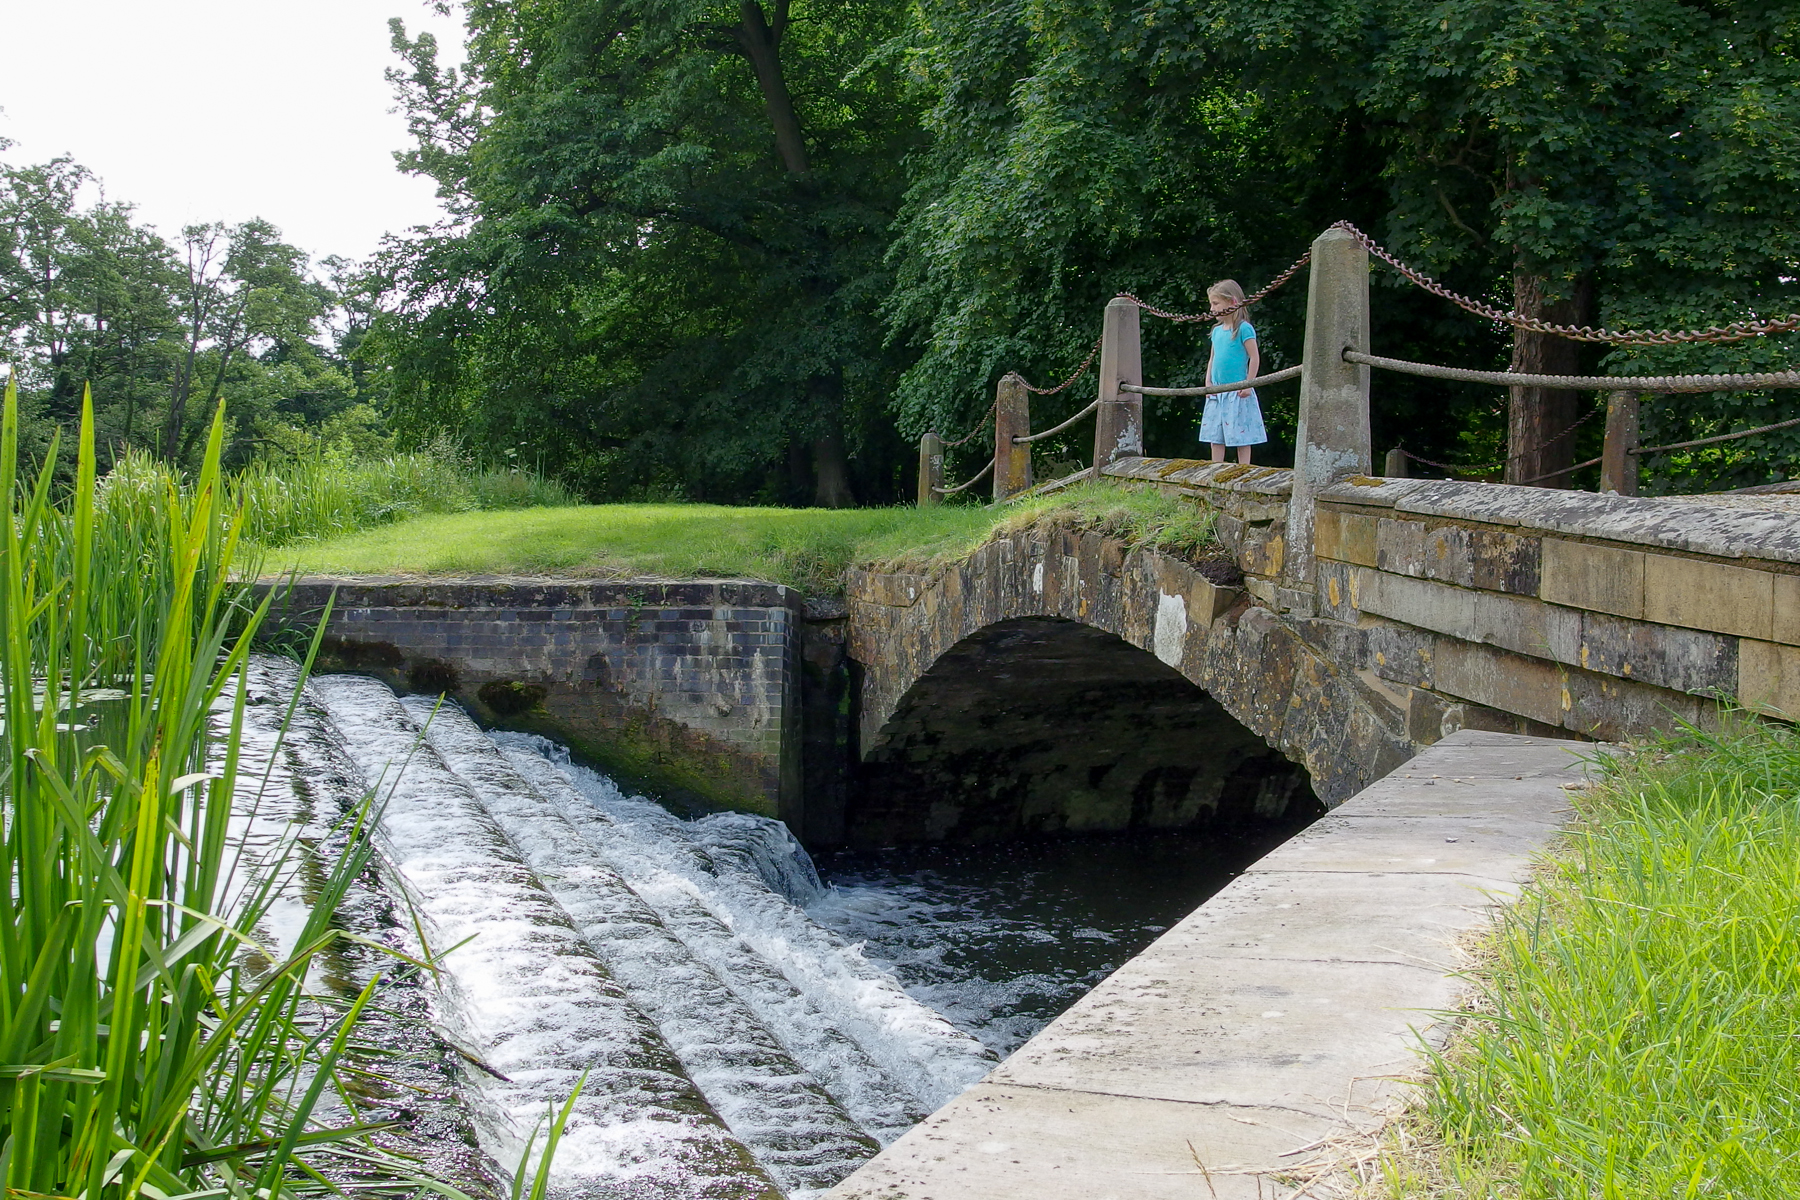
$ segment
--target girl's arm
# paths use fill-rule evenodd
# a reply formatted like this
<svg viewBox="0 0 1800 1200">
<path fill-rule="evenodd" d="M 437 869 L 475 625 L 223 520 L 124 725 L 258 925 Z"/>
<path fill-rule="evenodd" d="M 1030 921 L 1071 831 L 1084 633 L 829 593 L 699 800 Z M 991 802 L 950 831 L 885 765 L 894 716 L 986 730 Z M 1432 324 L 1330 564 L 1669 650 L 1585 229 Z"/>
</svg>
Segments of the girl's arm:
<svg viewBox="0 0 1800 1200">
<path fill-rule="evenodd" d="M 1260 361 L 1260 356 L 1257 338 L 1249 338 L 1244 343 L 1248 357 L 1247 378 L 1252 379 L 1259 375 Z M 1252 389 L 1245 388 L 1238 393 L 1240 398 L 1249 398 Z"/>
<path fill-rule="evenodd" d="M 1205 375 L 1204 386 L 1212 386 L 1214 382 L 1214 366 L 1216 359 L 1216 351 L 1209 351 L 1209 357 Z"/>
</svg>

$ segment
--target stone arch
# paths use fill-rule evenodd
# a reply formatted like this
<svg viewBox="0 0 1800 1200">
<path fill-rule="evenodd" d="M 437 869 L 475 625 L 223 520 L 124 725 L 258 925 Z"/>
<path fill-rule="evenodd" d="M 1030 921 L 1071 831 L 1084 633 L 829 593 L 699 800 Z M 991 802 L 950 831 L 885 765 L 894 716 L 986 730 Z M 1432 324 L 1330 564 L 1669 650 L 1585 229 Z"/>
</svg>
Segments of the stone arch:
<svg viewBox="0 0 1800 1200">
<path fill-rule="evenodd" d="M 844 831 L 852 846 L 938 841 L 975 842 L 1026 836 L 1205 827 L 1231 830 L 1308 821 L 1322 811 L 1303 770 L 1250 731 L 1179 671 L 1107 630 L 1061 617 L 1027 616 L 986 625 L 947 650 L 907 689 L 865 758 Z"/>
<path fill-rule="evenodd" d="M 1033 618 L 1053 618 L 1102 631 L 1144 652 L 1198 689 L 1268 746 L 1304 768 L 1320 801 L 1332 807 L 1411 757 L 1415 750 L 1406 728 L 1406 710 L 1361 663 L 1362 643 L 1347 641 L 1342 623 L 1275 613 L 1244 589 L 1241 575 L 1229 563 L 1192 563 L 1154 550 L 1132 550 L 1097 533 L 1038 526 L 985 544 L 964 559 L 936 573 L 854 572 L 848 582 L 848 650 L 860 668 L 859 753 L 866 764 L 879 765 L 896 735 L 905 736 L 903 701 L 944 656 L 983 630 Z"/>
</svg>

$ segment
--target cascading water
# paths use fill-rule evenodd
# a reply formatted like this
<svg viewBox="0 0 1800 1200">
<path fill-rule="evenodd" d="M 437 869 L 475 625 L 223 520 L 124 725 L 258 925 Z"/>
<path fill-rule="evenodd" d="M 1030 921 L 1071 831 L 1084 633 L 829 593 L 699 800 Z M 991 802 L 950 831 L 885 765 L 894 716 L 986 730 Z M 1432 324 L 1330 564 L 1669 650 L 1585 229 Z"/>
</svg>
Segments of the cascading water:
<svg viewBox="0 0 1800 1200">
<path fill-rule="evenodd" d="M 300 800 L 254 814 L 245 836 L 267 844 L 283 824 L 317 839 L 373 791 L 381 860 L 339 923 L 437 964 L 435 988 L 416 972 L 393 972 L 376 1037 L 414 1068 L 415 1122 L 394 1138 L 439 1146 L 431 1158 L 472 1194 L 493 1194 L 492 1178 L 513 1173 L 549 1112 L 581 1087 L 550 1174 L 555 1200 L 686 1200 L 816 1195 L 986 1073 L 999 1057 L 1154 935 L 1162 909 L 1142 903 L 1142 892 L 1161 895 L 1170 922 L 1196 902 L 1192 880 L 1164 889 L 1140 849 L 1120 853 L 1118 887 L 1129 903 L 1091 902 L 1046 884 L 1058 871 L 975 865 L 975 884 L 925 865 L 862 856 L 834 861 L 828 884 L 783 824 L 731 812 L 686 820 L 571 761 L 565 748 L 535 735 L 483 732 L 456 706 L 423 697 L 400 698 L 365 677 L 321 676 L 302 691 L 284 749 L 272 745 L 298 677 L 290 663 L 254 662 L 249 744 Z M 334 965 L 320 987 L 355 992 L 382 965 L 375 951 Z M 1091 883 L 1104 874 L 1086 860 L 1061 864 L 1062 874 Z M 276 910 L 292 923 L 305 913 L 302 893 Z"/>
</svg>

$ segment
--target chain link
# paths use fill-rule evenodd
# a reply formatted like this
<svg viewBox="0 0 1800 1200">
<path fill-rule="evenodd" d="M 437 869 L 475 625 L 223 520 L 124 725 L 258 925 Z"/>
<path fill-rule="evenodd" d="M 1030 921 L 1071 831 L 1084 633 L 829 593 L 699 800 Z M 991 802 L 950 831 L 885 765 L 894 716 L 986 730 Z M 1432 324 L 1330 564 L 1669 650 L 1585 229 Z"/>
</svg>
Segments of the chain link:
<svg viewBox="0 0 1800 1200">
<path fill-rule="evenodd" d="M 1087 356 L 1071 375 L 1058 385 L 1048 388 L 1042 388 L 1032 385 L 1019 376 L 1020 380 L 1029 392 L 1040 395 L 1053 395 L 1069 387 L 1079 379 L 1093 362 L 1101 347 L 1103 338 L 1097 338 Z"/>
<path fill-rule="evenodd" d="M 971 441 L 982 433 L 996 413 L 998 400 L 997 396 L 995 401 L 991 403 L 987 411 L 976 426 L 966 435 L 958 441 L 942 443 L 942 449 L 947 450 L 957 448 Z"/>
<path fill-rule="evenodd" d="M 1144 301 L 1132 294 L 1121 292 L 1115 298 L 1127 300 L 1140 309 L 1154 316 L 1180 323 L 1218 320 L 1223 315 L 1209 312 L 1188 314 L 1163 310 Z M 1245 310 L 1290 280 L 1310 259 L 1310 249 L 1260 291 L 1225 312 Z M 1053 395 L 1069 387 L 1083 375 L 1093 362 L 1101 347 L 1102 339 L 1097 338 L 1087 356 L 1071 375 L 1055 387 L 1041 388 L 1021 379 L 1028 392 L 1040 395 Z"/>
<path fill-rule="evenodd" d="M 1152 305 L 1129 293 L 1119 293 L 1117 298 L 1126 300 L 1152 315 L 1178 323 L 1188 322 L 1215 321 L 1232 312 L 1242 312 L 1291 280 L 1298 271 L 1310 261 L 1310 249 L 1258 292 L 1218 314 L 1210 312 L 1198 313 L 1181 313 L 1164 310 Z"/>
<path fill-rule="evenodd" d="M 1403 262 L 1346 219 L 1331 226 L 1348 232 L 1370 253 L 1385 262 L 1417 286 L 1478 316 L 1528 331 L 1554 335 L 1577 341 L 1618 345 L 1671 345 L 1691 343 L 1725 343 L 1768 334 L 1800 330 L 1800 314 L 1685 331 L 1612 330 L 1549 323 L 1467 298 Z"/>
</svg>

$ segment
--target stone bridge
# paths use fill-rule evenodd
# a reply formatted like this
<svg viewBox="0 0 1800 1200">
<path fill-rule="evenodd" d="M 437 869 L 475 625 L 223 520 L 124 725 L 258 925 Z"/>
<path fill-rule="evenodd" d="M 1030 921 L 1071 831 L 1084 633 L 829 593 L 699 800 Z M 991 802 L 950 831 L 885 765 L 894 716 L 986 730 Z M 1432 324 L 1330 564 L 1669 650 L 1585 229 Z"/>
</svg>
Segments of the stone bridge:
<svg viewBox="0 0 1800 1200">
<path fill-rule="evenodd" d="M 308 628 L 336 592 L 323 666 L 375 673 L 406 690 L 450 693 L 488 722 L 556 735 L 630 781 L 666 794 L 781 816 L 812 846 L 1000 838 L 1023 834 L 1302 820 L 1335 805 L 1456 729 L 1617 741 L 1716 717 L 1722 697 L 1773 714 L 1800 714 L 1800 526 L 1789 513 L 1510 486 L 1352 476 L 1295 501 L 1290 470 L 1128 457 L 1104 469 L 1118 485 L 1170 491 L 1214 511 L 1222 553 L 1203 563 L 1126 547 L 1097 533 L 1042 526 L 999 539 L 935 574 L 852 572 L 846 604 L 805 600 L 788 588 L 743 582 L 311 580 L 287 590 L 275 623 Z M 1295 506 L 1305 502 L 1307 537 L 1293 537 Z"/>
<path fill-rule="evenodd" d="M 1800 526 L 1789 515 L 1689 502 L 1470 483 L 1351 476 L 1311 496 L 1310 545 L 1291 542 L 1292 471 L 1132 456 L 1104 469 L 1117 483 L 1179 494 L 1216 512 L 1221 559 L 1197 564 L 1076 530 L 1039 526 L 983 546 L 962 562 L 932 574 L 857 572 L 849 579 L 846 648 L 861 677 L 857 721 L 863 773 L 842 814 L 809 813 L 813 830 L 855 844 L 1193 824 L 1211 819 L 1283 818 L 1317 811 L 1305 785 L 1329 808 L 1459 728 L 1613 741 L 1716 719 L 1721 699 L 1775 714 L 1800 714 Z"/>
</svg>

